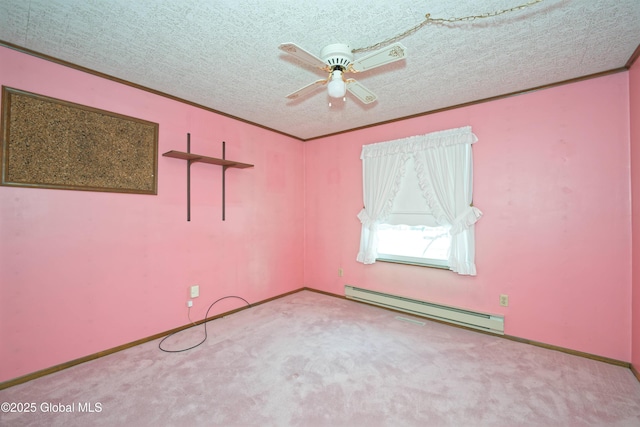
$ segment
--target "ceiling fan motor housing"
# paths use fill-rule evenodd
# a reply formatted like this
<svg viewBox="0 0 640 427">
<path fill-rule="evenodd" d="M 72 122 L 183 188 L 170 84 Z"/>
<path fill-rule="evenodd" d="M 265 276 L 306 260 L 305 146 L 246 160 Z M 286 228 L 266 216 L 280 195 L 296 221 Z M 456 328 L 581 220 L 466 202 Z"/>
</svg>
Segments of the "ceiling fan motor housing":
<svg viewBox="0 0 640 427">
<path fill-rule="evenodd" d="M 349 46 L 345 44 L 332 44 L 323 48 L 321 52 L 321 59 L 333 69 L 339 68 L 342 69 L 346 69 L 353 61 L 353 54 Z"/>
</svg>

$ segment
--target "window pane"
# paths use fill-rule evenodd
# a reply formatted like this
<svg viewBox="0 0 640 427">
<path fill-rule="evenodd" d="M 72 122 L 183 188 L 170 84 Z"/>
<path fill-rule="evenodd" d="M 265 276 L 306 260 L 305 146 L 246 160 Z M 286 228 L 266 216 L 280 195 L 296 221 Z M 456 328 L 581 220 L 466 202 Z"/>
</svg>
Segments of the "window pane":
<svg viewBox="0 0 640 427">
<path fill-rule="evenodd" d="M 414 226 L 402 225 L 380 224 L 378 235 L 379 240 L 378 249 L 379 254 L 384 254 L 402 256 L 406 257 L 439 260 L 448 260 L 451 241 L 448 226 L 431 227 L 427 226 Z"/>
</svg>

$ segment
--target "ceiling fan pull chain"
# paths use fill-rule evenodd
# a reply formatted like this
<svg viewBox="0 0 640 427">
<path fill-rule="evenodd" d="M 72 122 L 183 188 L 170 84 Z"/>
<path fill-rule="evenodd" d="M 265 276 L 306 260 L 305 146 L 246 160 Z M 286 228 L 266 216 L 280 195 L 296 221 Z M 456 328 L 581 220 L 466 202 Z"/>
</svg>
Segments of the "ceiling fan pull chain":
<svg viewBox="0 0 640 427">
<path fill-rule="evenodd" d="M 378 43 L 365 47 L 354 49 L 353 48 L 352 53 L 364 52 L 378 49 L 400 40 L 416 32 L 423 27 L 431 23 L 452 23 L 464 21 L 472 21 L 476 19 L 489 18 L 497 16 L 514 11 L 521 10 L 539 3 L 545 0 L 532 0 L 527 3 L 507 9 L 487 13 L 479 15 L 473 15 L 457 18 L 453 17 L 448 19 L 444 18 L 431 18 L 430 12 L 425 15 L 425 20 L 404 32 Z"/>
</svg>

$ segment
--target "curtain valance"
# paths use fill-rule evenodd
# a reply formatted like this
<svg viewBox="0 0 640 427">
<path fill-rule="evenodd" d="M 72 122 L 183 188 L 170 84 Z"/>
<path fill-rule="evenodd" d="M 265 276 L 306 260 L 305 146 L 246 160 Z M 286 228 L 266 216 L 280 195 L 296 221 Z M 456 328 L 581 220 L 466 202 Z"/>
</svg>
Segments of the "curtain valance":
<svg viewBox="0 0 640 427">
<path fill-rule="evenodd" d="M 400 139 L 371 144 L 362 146 L 361 159 L 385 156 L 399 154 L 410 154 L 438 147 L 450 146 L 460 144 L 473 144 L 478 140 L 471 130 L 471 126 L 464 127 L 435 132 L 423 135 L 418 135 Z"/>
</svg>

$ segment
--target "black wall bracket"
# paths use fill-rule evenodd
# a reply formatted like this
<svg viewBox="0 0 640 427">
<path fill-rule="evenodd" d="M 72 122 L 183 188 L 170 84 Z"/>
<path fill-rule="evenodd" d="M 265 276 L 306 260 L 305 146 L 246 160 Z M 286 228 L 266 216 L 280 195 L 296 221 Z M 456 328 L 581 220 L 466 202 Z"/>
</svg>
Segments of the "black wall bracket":
<svg viewBox="0 0 640 427">
<path fill-rule="evenodd" d="M 190 133 L 187 133 L 187 151 L 183 152 L 174 150 L 163 153 L 163 156 L 181 159 L 187 161 L 187 221 L 191 221 L 191 197 L 190 192 L 191 182 L 191 164 L 198 162 L 222 166 L 222 220 L 225 221 L 225 199 L 226 195 L 225 180 L 226 170 L 229 168 L 236 168 L 243 169 L 252 167 L 255 165 L 226 160 L 225 155 L 225 141 L 222 142 L 222 159 L 194 154 L 190 150 L 191 141 L 190 140 Z"/>
</svg>

